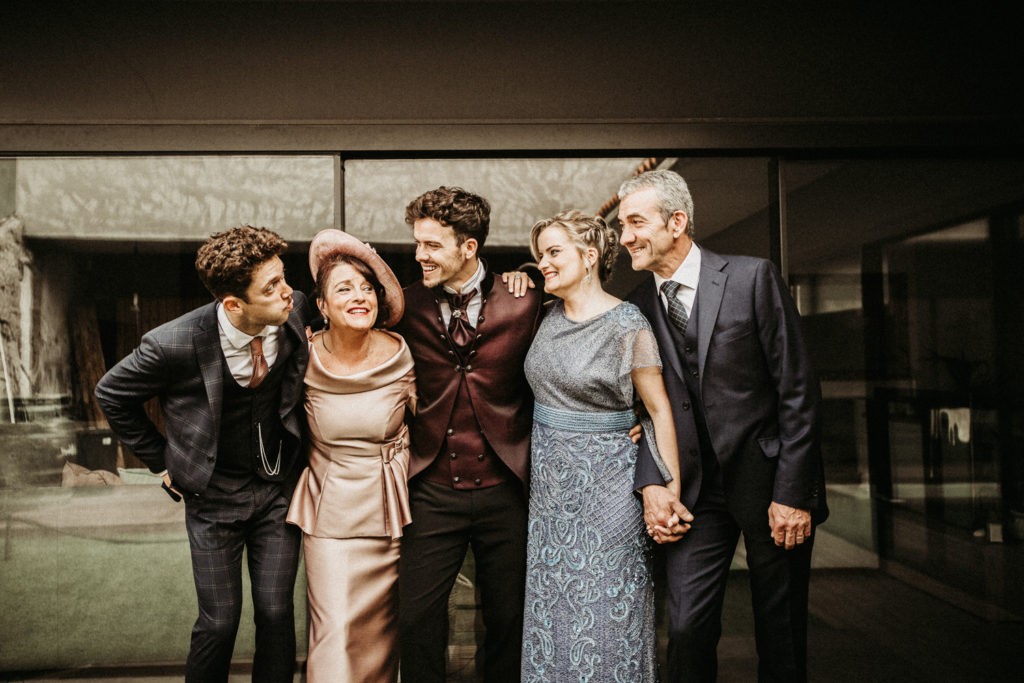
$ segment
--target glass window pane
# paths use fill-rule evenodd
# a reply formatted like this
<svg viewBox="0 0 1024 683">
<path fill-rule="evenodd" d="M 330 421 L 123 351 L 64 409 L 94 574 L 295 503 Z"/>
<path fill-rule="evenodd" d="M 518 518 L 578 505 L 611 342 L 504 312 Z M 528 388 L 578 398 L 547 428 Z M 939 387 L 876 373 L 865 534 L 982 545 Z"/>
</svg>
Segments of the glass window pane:
<svg viewBox="0 0 1024 683">
<path fill-rule="evenodd" d="M 487 159 L 345 160 L 345 229 L 366 241 L 404 245 L 411 242 L 411 229 L 404 223 L 405 206 L 419 195 L 442 185 L 460 187 L 486 198 L 491 206 L 491 225 L 487 243 L 489 247 L 528 247 L 530 229 L 536 221 L 567 209 L 575 209 L 594 214 L 615 194 L 621 182 L 631 176 L 643 159 L 635 158 L 543 158 L 539 159 Z"/>
<path fill-rule="evenodd" d="M 769 181 L 769 160 L 765 158 L 681 158 L 671 167 L 686 180 L 694 200 L 694 217 L 695 239 L 701 246 L 721 254 L 738 254 L 770 258 Z"/>
<path fill-rule="evenodd" d="M 214 232 L 242 224 L 271 227 L 287 239 L 303 239 L 320 228 L 334 224 L 334 164 L 332 156 L 164 156 L 160 157 L 39 158 L 17 159 L 17 207 L 28 237 L 43 239 L 137 240 L 203 240 Z"/>
<path fill-rule="evenodd" d="M 319 228 L 335 224 L 335 159 L 329 156 L 136 157 L 0 159 L 0 291 L 7 293 L 0 304 L 0 502 L 5 538 L 0 580 L 7 597 L 0 615 L 0 671 L 72 669 L 90 665 L 183 662 L 196 607 L 183 506 L 173 504 L 159 487 L 159 482 L 108 430 L 92 399 L 93 387 L 104 371 L 134 348 L 144 332 L 210 299 L 194 272 L 195 247 L 210 234 L 244 223 L 268 226 L 294 242 L 285 260 L 291 272 L 309 279 L 304 245 Z M 251 604 L 245 607 L 235 654 L 240 659 L 251 658 L 254 648 Z M 301 572 L 296 592 L 300 653 L 305 647 L 305 574 Z M 159 412 L 153 402 L 148 413 L 159 422 Z"/>
<path fill-rule="evenodd" d="M 997 373 L 1017 351 L 995 332 L 1021 311 L 1011 305 L 1002 319 L 994 317 L 994 306 L 1001 299 L 994 282 L 1010 266 L 996 256 L 1012 246 L 1014 237 L 995 247 L 992 226 L 1006 221 L 1006 209 L 1024 200 L 1024 163 L 1016 160 L 831 160 L 783 163 L 791 283 L 824 390 L 823 437 L 832 516 L 824 528 L 856 548 L 871 549 L 877 543 L 883 555 L 968 591 L 999 602 L 1022 597 L 1008 594 L 1009 576 L 997 571 L 982 577 L 970 566 L 1010 566 L 1011 546 L 1001 545 L 1020 499 L 1003 487 L 1007 465 L 1019 472 L 1020 452 L 998 437 L 1012 422 L 998 400 L 1006 381 Z"/>
</svg>

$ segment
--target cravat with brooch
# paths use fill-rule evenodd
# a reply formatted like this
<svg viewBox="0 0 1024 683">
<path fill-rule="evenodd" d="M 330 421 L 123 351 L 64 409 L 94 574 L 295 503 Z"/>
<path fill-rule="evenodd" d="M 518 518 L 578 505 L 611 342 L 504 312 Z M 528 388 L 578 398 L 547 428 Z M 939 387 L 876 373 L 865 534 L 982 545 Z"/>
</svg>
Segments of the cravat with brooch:
<svg viewBox="0 0 1024 683">
<path fill-rule="evenodd" d="M 473 340 L 475 333 L 474 327 L 469 322 L 468 305 L 477 293 L 476 288 L 466 293 L 457 293 L 445 292 L 451 309 L 451 315 L 448 327 L 449 335 L 456 346 L 460 348 L 468 346 Z"/>
</svg>

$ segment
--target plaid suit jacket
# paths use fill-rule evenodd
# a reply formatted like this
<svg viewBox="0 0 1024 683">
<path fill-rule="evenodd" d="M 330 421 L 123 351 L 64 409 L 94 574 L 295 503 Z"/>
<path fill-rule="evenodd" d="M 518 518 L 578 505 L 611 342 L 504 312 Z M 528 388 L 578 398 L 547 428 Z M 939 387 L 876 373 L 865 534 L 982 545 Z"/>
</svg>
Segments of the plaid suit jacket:
<svg viewBox="0 0 1024 683">
<path fill-rule="evenodd" d="M 221 351 L 215 301 L 156 328 L 144 335 L 139 346 L 104 375 L 96 386 L 95 395 L 115 434 L 155 473 L 167 469 L 176 487 L 188 493 L 200 494 L 206 489 L 217 459 L 225 362 Z M 291 447 L 284 449 L 280 480 L 288 479 L 301 453 L 304 416 L 302 404 L 303 382 L 308 356 L 304 326 L 307 304 L 304 295 L 295 291 L 293 310 L 282 329 L 276 363 L 286 363 L 281 390 L 280 416 Z M 161 434 L 143 410 L 143 403 L 158 396 L 164 416 L 166 434 Z"/>
</svg>

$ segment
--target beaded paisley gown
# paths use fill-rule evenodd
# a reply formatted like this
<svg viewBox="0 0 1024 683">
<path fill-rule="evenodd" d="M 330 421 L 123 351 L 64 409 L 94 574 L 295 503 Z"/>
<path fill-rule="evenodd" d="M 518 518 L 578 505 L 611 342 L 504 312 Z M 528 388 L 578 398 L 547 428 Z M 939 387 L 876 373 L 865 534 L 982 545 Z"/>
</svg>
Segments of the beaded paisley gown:
<svg viewBox="0 0 1024 683">
<path fill-rule="evenodd" d="M 526 375 L 536 398 L 531 450 L 531 477 L 522 666 L 523 682 L 653 682 L 657 677 L 650 547 L 644 528 L 641 502 L 632 489 L 637 450 L 627 433 L 636 422 L 631 371 L 639 367 L 662 366 L 656 340 L 642 313 L 631 303 L 621 303 L 603 314 L 579 323 L 566 317 L 562 301 L 556 301 L 543 320 L 525 362 Z"/>
</svg>

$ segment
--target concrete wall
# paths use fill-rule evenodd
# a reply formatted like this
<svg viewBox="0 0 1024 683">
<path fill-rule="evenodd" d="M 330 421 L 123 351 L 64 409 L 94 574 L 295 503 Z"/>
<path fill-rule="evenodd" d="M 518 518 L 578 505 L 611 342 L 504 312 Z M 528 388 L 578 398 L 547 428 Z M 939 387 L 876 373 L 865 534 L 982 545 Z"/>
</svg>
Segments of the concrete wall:
<svg viewBox="0 0 1024 683">
<path fill-rule="evenodd" d="M 5 3 L 0 21 L 4 28 L 0 59 L 0 152 L 119 151 L 317 151 L 513 150 L 746 149 L 901 146 L 991 148 L 1024 140 L 1017 101 L 1024 72 L 1011 4 L 937 2 L 914 8 L 819 2 L 751 3 L 690 0 L 683 2 L 250 2 Z"/>
</svg>

